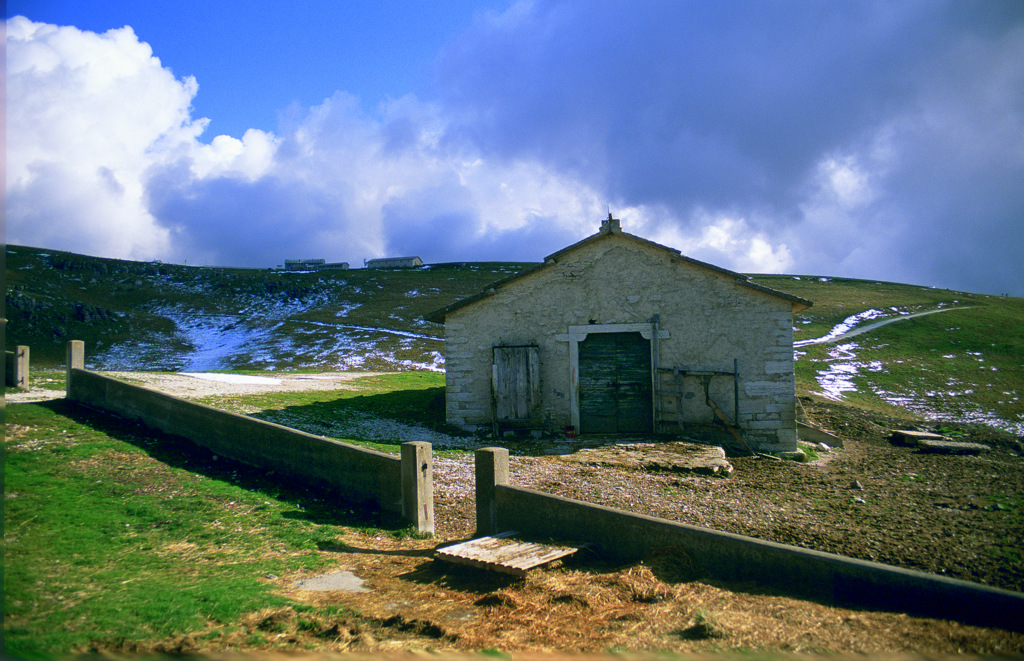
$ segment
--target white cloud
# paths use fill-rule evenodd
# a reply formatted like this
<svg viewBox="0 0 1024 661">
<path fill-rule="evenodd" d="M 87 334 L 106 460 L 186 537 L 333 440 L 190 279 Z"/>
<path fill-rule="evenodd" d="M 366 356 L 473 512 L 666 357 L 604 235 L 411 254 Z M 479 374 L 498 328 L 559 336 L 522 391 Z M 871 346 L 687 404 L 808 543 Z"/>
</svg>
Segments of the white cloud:
<svg viewBox="0 0 1024 661">
<path fill-rule="evenodd" d="M 114 256 L 146 258 L 167 253 L 171 236 L 148 212 L 145 206 L 143 174 L 145 169 L 202 132 L 204 120 L 192 121 L 187 110 L 198 87 L 193 79 L 176 80 L 127 27 L 100 35 L 72 28 L 33 23 L 20 16 L 7 21 L 7 240 Z"/>
<path fill-rule="evenodd" d="M 747 219 L 726 213 L 701 210 L 694 211 L 692 221 L 686 225 L 665 225 L 653 232 L 654 240 L 678 249 L 685 255 L 739 272 L 752 273 L 784 273 L 793 266 L 793 258 L 786 243 L 775 243 L 765 232 L 756 230 Z M 694 228 L 689 231 L 683 227 Z"/>
<path fill-rule="evenodd" d="M 734 269 L 741 254 L 768 271 L 790 264 L 797 271 L 887 279 L 1024 295 L 1024 263 L 1014 256 L 1024 203 L 1024 6 L 1019 2 L 832 3 L 810 10 L 798 3 L 648 1 L 639 8 L 630 3 L 520 3 L 499 17 L 484 17 L 451 44 L 440 61 L 439 91 L 453 120 L 452 131 L 507 159 L 533 160 L 578 178 L 623 206 L 659 210 L 650 236 L 688 251 L 718 256 Z"/>
<path fill-rule="evenodd" d="M 834 199 L 836 204 L 844 208 L 851 208 L 860 206 L 870 202 L 874 196 L 869 184 L 867 175 L 858 165 L 854 156 L 849 156 L 841 158 L 826 158 L 818 165 L 817 172 L 820 184 Z"/>
<path fill-rule="evenodd" d="M 240 140 L 227 135 L 218 135 L 207 145 L 197 145 L 191 150 L 192 172 L 198 178 L 217 176 L 240 176 L 250 181 L 256 180 L 271 169 L 277 144 L 276 136 L 256 129 L 248 129 Z"/>
</svg>

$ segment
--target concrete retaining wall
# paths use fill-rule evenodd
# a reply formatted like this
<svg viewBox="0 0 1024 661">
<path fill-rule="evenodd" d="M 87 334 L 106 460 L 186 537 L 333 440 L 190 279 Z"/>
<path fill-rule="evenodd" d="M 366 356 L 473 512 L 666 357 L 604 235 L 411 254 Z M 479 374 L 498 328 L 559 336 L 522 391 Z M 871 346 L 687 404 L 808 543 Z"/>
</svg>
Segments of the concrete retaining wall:
<svg viewBox="0 0 1024 661">
<path fill-rule="evenodd" d="M 712 579 L 730 582 L 751 583 L 797 597 L 847 607 L 900 612 L 1024 632 L 1024 594 L 847 557 L 800 548 L 608 508 L 509 485 L 507 449 L 487 447 L 476 452 L 476 486 L 478 535 L 514 529 L 528 535 L 589 544 L 606 556 L 623 561 L 638 561 L 654 549 L 671 548 L 687 555 Z"/>
<path fill-rule="evenodd" d="M 30 388 L 29 379 L 29 347 L 20 345 L 15 348 L 15 351 L 5 351 L 5 386 L 16 387 L 27 392 Z"/>
<path fill-rule="evenodd" d="M 399 513 L 422 532 L 434 532 L 431 444 L 422 442 L 404 443 L 401 458 L 191 402 L 147 388 L 130 384 L 83 369 L 83 350 L 80 342 L 73 341 L 68 348 L 67 398 L 144 424 L 162 432 L 182 437 L 219 455 L 305 481 L 335 493 L 349 501 L 372 501 L 382 509 Z"/>
</svg>

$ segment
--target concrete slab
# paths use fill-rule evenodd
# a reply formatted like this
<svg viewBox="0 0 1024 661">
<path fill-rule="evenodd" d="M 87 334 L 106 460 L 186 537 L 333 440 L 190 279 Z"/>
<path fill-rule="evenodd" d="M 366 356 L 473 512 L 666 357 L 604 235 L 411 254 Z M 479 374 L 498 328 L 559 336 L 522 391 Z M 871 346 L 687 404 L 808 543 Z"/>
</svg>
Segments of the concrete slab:
<svg viewBox="0 0 1024 661">
<path fill-rule="evenodd" d="M 961 455 L 976 455 L 990 450 L 989 446 L 983 444 L 966 442 L 957 442 L 946 440 L 923 439 L 918 442 L 918 446 L 922 452 Z"/>
<path fill-rule="evenodd" d="M 797 424 L 797 434 L 799 439 L 806 442 L 817 443 L 824 443 L 831 447 L 843 447 L 844 443 L 841 438 L 814 425 L 798 421 Z"/>
<path fill-rule="evenodd" d="M 297 580 L 292 583 L 292 587 L 304 590 L 316 591 L 366 592 L 370 589 L 363 587 L 364 580 L 355 575 L 350 571 L 344 570 L 329 574 Z"/>
<path fill-rule="evenodd" d="M 570 455 L 563 455 L 563 459 L 596 466 L 616 466 L 628 469 L 725 477 L 732 473 L 733 467 L 726 457 L 725 451 L 721 447 L 678 441 L 663 443 L 638 443 L 609 445 L 596 448 L 584 448 Z"/>
</svg>

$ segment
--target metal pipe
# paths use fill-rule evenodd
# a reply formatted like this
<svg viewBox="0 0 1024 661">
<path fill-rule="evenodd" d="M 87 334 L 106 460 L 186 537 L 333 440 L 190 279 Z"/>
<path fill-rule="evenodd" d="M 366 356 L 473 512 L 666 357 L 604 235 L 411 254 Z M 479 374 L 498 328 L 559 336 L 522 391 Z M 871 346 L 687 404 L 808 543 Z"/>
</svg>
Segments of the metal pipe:
<svg viewBox="0 0 1024 661">
<path fill-rule="evenodd" d="M 652 375 L 654 398 L 654 406 L 652 412 L 652 428 L 656 433 L 661 431 L 660 427 L 661 417 L 661 380 L 659 375 L 660 363 L 660 346 L 659 339 L 660 331 L 659 327 L 660 321 L 660 315 L 656 314 L 649 320 L 652 326 L 651 352 L 652 366 Z"/>
<path fill-rule="evenodd" d="M 733 372 L 734 384 L 734 413 L 733 418 L 737 427 L 739 427 L 739 385 L 738 362 L 738 358 L 734 358 L 734 368 Z"/>
</svg>

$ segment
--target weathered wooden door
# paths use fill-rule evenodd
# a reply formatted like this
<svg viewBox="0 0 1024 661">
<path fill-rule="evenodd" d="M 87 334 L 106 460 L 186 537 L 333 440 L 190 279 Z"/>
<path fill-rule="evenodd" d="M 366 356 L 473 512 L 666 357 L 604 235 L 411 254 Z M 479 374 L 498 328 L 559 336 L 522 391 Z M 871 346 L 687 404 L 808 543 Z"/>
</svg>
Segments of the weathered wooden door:
<svg viewBox="0 0 1024 661">
<path fill-rule="evenodd" d="M 537 424 L 540 418 L 540 383 L 538 346 L 504 346 L 494 347 L 493 354 L 492 390 L 493 390 L 496 421 L 500 423 Z"/>
<path fill-rule="evenodd" d="M 591 333 L 579 345 L 578 359 L 579 375 L 579 405 L 581 433 L 644 433 L 652 431 L 652 385 L 650 343 L 637 332 L 627 333 Z"/>
</svg>

